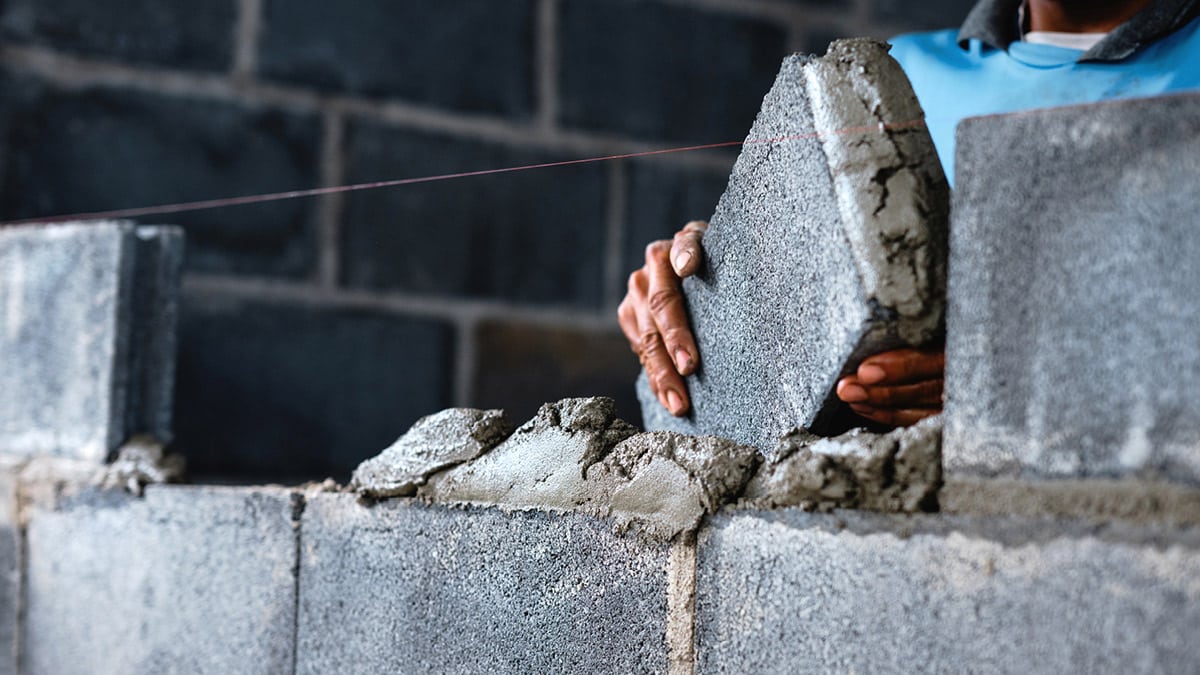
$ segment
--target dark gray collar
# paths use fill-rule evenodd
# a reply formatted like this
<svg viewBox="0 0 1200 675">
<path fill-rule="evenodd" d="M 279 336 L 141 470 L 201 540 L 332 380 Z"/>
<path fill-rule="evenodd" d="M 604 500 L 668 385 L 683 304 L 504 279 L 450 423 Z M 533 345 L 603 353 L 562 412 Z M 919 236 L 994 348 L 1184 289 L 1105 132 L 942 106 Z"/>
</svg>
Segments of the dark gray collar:
<svg viewBox="0 0 1200 675">
<path fill-rule="evenodd" d="M 1117 61 L 1127 58 L 1140 48 L 1180 28 L 1200 14 L 1200 0 L 1159 0 L 1116 29 L 1079 58 L 1079 62 L 1096 61 Z M 960 30 L 958 37 L 959 44 L 965 48 L 969 39 L 978 39 L 986 45 L 1003 50 L 1021 37 L 1017 17 L 1022 0 L 980 0 L 972 10 Z"/>
</svg>

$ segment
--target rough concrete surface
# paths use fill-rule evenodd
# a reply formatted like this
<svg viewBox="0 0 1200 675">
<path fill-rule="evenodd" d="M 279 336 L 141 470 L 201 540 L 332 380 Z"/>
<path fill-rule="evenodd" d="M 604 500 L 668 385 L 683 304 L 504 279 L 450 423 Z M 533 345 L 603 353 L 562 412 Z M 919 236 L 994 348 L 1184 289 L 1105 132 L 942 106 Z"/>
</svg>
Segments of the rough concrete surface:
<svg viewBox="0 0 1200 675">
<path fill-rule="evenodd" d="M 364 508 L 352 494 L 314 494 L 303 515 L 297 673 L 492 672 L 661 672 L 667 669 L 666 625 L 668 547 L 611 535 L 611 525 L 585 516 L 426 506 L 406 500 L 391 500 Z"/>
<path fill-rule="evenodd" d="M 791 510 L 760 514 L 722 514 L 700 535 L 697 584 L 697 672 L 1001 672 L 1024 673 L 1101 672 L 1193 672 L 1200 657 L 1200 530 L 1151 532 L 1143 526 L 1120 532 L 1073 525 L 1067 521 L 1002 518 L 978 520 L 916 516 L 820 515 Z"/>
<path fill-rule="evenodd" d="M 421 418 L 395 443 L 377 456 L 362 462 L 353 474 L 351 487 L 361 494 L 376 498 L 399 496 L 411 496 L 432 474 L 474 459 L 489 451 L 513 434 L 513 427 L 500 410 L 481 410 L 462 408 L 452 408 Z"/>
<path fill-rule="evenodd" d="M 141 499 L 116 491 L 86 490 L 35 499 L 27 509 L 25 628 L 22 640 L 22 672 L 39 673 L 290 673 L 293 666 L 295 603 L 296 534 L 293 527 L 294 495 L 280 489 L 149 486 Z"/>
<path fill-rule="evenodd" d="M 6 365 L 0 371 L 0 450 L 22 454 L 47 453 L 102 460 L 134 433 L 144 433 L 169 441 L 174 364 L 175 314 L 183 240 L 179 228 L 137 227 L 127 222 L 91 222 L 49 226 L 25 226 L 0 229 L 0 361 Z"/>
<path fill-rule="evenodd" d="M 8 457 L 0 457 L 0 675 L 16 674 L 17 670 L 18 640 L 18 619 L 20 606 L 21 544 L 20 522 L 18 502 L 20 462 Z"/>
<path fill-rule="evenodd" d="M 948 480 L 938 494 L 940 512 L 955 515 L 1013 515 L 1029 517 L 1049 516 L 1108 521 L 1116 520 L 1145 524 L 1200 527 L 1200 490 L 1178 484 L 1120 479 L 1026 481 L 998 478 L 968 478 Z"/>
<path fill-rule="evenodd" d="M 768 459 L 747 486 L 743 496 L 743 504 L 755 508 L 772 508 L 795 506 L 825 511 L 835 508 L 853 508 L 889 512 L 936 511 L 938 491 L 941 485 L 941 444 L 942 422 L 939 416 L 926 419 L 912 427 L 898 429 L 886 434 L 874 434 L 858 428 L 835 438 L 822 438 L 797 430 L 781 439 L 778 450 Z"/>
<path fill-rule="evenodd" d="M 1200 182 L 1200 134 L 1196 133 L 1200 94 L 1185 94 L 1161 98 L 1131 100 L 965 120 L 958 128 L 958 180 L 955 194 L 947 346 L 945 464 L 948 476 L 995 475 L 1062 478 L 1137 477 L 1200 484 L 1200 341 L 1196 337 L 1200 308 L 1195 298 L 1200 284 L 1200 211 L 1196 187 Z"/>
<path fill-rule="evenodd" d="M 824 58 L 793 56 L 785 59 L 773 88 L 768 93 L 704 237 L 705 259 L 701 272 L 683 282 L 702 362 L 698 373 L 687 380 L 694 411 L 686 418 L 673 418 L 653 399 L 643 378 L 638 386 L 647 429 L 724 436 L 770 453 L 778 437 L 797 426 L 825 435 L 845 430 L 844 409 L 835 399 L 834 384 L 865 356 L 890 348 L 936 340 L 942 329 L 948 190 L 919 106 L 901 69 L 886 53 L 887 45 L 869 40 L 836 41 Z"/>
<path fill-rule="evenodd" d="M 574 509 L 589 501 L 592 489 L 584 483 L 586 468 L 607 455 L 617 443 L 635 434 L 638 429 L 615 417 L 615 405 L 611 399 L 598 397 L 569 399 L 543 405 L 535 418 L 523 425 L 498 447 L 473 461 L 432 476 L 418 490 L 418 495 L 435 501 L 501 505 L 520 508 Z"/>
<path fill-rule="evenodd" d="M 595 493 L 586 509 L 598 515 L 614 517 L 621 527 L 635 526 L 649 535 L 669 540 L 683 532 L 695 530 L 703 516 L 713 513 L 740 494 L 761 460 L 757 449 L 712 436 L 702 437 L 688 436 L 672 432 L 653 432 L 633 436 L 618 444 L 609 455 L 586 470 L 586 481 Z"/>
</svg>

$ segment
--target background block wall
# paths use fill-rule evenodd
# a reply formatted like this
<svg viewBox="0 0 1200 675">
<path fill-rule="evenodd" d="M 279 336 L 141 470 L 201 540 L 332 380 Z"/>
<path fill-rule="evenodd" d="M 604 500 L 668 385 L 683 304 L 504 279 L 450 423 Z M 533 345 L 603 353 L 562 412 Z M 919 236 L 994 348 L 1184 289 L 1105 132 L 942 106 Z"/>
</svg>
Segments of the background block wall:
<svg viewBox="0 0 1200 675">
<path fill-rule="evenodd" d="M 971 3 L 789 0 L 540 0 L 425 3 L 222 0 L 206 3 L 61 0 L 9 0 L 0 5 L 0 220 L 285 190 L 742 139 L 784 53 L 822 51 L 836 37 L 877 36 L 958 25 Z M 623 418 L 640 421 L 631 383 L 638 369 L 616 327 L 614 308 L 646 241 L 669 235 L 688 219 L 710 217 L 734 157 L 733 152 L 694 152 L 405 188 L 143 219 L 184 225 L 188 238 L 181 340 L 177 448 L 192 455 L 196 479 L 339 478 L 400 434 L 419 416 L 449 405 L 511 405 L 522 419 L 532 404 L 578 393 L 614 395 Z M 370 419 L 348 419 L 313 408 L 300 440 L 265 436 L 260 430 L 293 427 L 297 413 L 321 405 L 313 391 L 337 392 L 336 410 L 356 410 Z M 519 390 L 511 394 L 494 385 L 506 354 L 527 354 Z M 297 337 L 285 354 L 267 348 Z M 391 339 L 393 348 L 367 349 Z M 541 359 L 528 354 L 547 344 Z"/>
</svg>

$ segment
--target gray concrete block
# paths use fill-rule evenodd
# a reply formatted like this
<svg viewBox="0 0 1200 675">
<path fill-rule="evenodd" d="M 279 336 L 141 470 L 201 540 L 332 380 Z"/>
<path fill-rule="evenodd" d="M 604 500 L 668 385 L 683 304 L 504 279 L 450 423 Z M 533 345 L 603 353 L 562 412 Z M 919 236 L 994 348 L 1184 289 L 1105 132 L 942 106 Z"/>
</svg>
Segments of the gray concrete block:
<svg viewBox="0 0 1200 675">
<path fill-rule="evenodd" d="M 6 228 L 0 231 L 0 359 L 6 366 L 0 370 L 0 451 L 21 454 L 53 454 L 101 461 L 133 434 L 145 433 L 165 442 L 170 440 L 178 279 L 182 256 L 182 232 L 175 228 L 139 227 L 123 222 L 93 222 L 61 225 Z"/>
<path fill-rule="evenodd" d="M 19 463 L 7 458 L 0 458 L 0 675 L 6 675 L 17 672 L 21 570 L 21 531 L 18 502 L 19 492 Z"/>
<path fill-rule="evenodd" d="M 1200 182 L 1200 95 L 1124 101 L 965 120 L 958 129 L 958 187 L 955 194 L 947 346 L 945 466 L 949 475 L 1048 477 L 1144 477 L 1200 484 L 1200 342 L 1195 338 L 1200 315 L 1196 294 L 1200 286 L 1200 207 L 1196 187 Z"/>
<path fill-rule="evenodd" d="M 320 494 L 312 497 L 303 515 L 297 673 L 490 672 L 659 672 L 666 671 L 667 547 L 614 536 L 608 523 L 583 516 L 430 506 L 394 499 L 366 508 L 350 494 Z"/>
<path fill-rule="evenodd" d="M 905 77 L 882 43 L 864 40 L 836 41 L 825 58 L 795 56 L 785 59 L 773 88 L 768 93 L 704 237 L 705 266 L 683 284 L 700 353 L 700 372 L 687 379 L 694 410 L 687 419 L 671 419 L 641 383 L 646 428 L 723 436 L 771 452 L 778 437 L 797 426 L 825 435 L 846 429 L 845 407 L 835 400 L 834 385 L 867 355 L 905 345 L 918 345 L 937 339 L 942 327 L 948 190 L 919 106 Z"/>
<path fill-rule="evenodd" d="M 140 500 L 122 492 L 86 490 L 59 498 L 56 503 L 34 503 L 28 512 L 26 597 L 22 663 L 24 673 L 290 673 L 293 667 L 297 538 L 293 523 L 296 496 L 281 489 L 149 486 Z"/>
<path fill-rule="evenodd" d="M 1152 530 L 1146 526 L 1097 528 L 1052 520 L 991 519 L 807 514 L 791 511 L 723 514 L 700 537 L 697 574 L 697 672 L 1001 672 L 1024 673 L 1103 672 L 1193 672 L 1200 657 L 1200 530 Z"/>
</svg>

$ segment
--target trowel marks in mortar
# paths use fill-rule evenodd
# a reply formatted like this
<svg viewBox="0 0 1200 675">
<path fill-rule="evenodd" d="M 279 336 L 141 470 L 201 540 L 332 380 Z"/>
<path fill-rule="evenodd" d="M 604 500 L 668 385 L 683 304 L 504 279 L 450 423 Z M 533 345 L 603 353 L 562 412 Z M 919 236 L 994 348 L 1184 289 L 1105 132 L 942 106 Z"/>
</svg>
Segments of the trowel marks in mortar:
<svg viewBox="0 0 1200 675">
<path fill-rule="evenodd" d="M 778 438 L 796 426 L 824 435 L 842 432 L 848 412 L 834 395 L 835 382 L 868 355 L 894 348 L 932 343 L 943 335 L 949 190 L 912 88 L 884 43 L 858 38 L 834 42 L 824 58 L 795 55 L 786 58 L 753 126 L 704 238 L 705 266 L 683 284 L 700 353 L 700 372 L 687 379 L 693 409 L 687 418 L 672 418 L 650 393 L 644 374 L 638 386 L 647 428 L 726 437 L 770 452 Z"/>
</svg>

